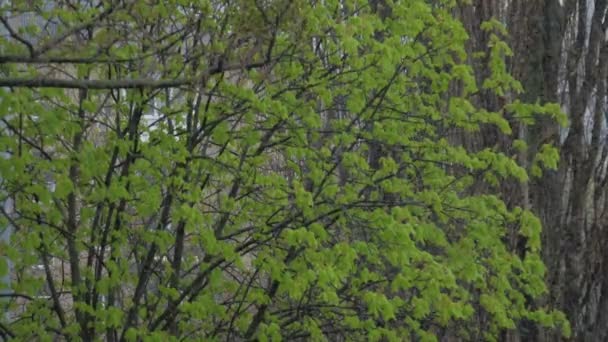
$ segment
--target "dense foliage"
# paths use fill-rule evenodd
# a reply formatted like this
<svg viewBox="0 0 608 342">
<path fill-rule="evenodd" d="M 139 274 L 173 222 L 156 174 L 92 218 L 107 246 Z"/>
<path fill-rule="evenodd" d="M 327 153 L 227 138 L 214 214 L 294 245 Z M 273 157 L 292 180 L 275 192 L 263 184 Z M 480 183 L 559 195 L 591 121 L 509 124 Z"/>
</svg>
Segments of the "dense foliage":
<svg viewBox="0 0 608 342">
<path fill-rule="evenodd" d="M 479 56 L 465 53 L 466 31 L 451 13 L 452 0 L 369 1 L 353 0 L 91 1 L 84 0 L 45 6 L 42 1 L 13 1 L 2 6 L 0 118 L 0 148 L 8 158 L 0 159 L 1 197 L 12 205 L 3 207 L 2 226 L 14 227 L 10 242 L 0 245 L 0 275 L 8 273 L 7 260 L 12 261 L 10 292 L 3 296 L 10 315 L 0 318 L 0 334 L 20 340 L 63 338 L 89 340 L 276 340 L 283 339 L 344 340 L 434 340 L 447 334 L 468 340 L 493 339 L 524 320 L 562 328 L 566 335 L 569 327 L 560 313 L 535 307 L 532 300 L 545 292 L 539 221 L 529 210 L 506 206 L 495 189 L 505 180 L 527 181 L 529 171 L 517 164 L 515 157 L 491 148 L 471 152 L 450 139 L 450 132 L 495 127 L 497 136 L 511 134 L 511 123 L 531 124 L 537 114 L 562 119 L 556 106 L 521 103 L 516 98 L 522 87 L 506 71 L 505 60 L 510 53 L 502 26 L 492 20 L 482 27 L 493 39 Z M 475 107 L 470 100 L 482 89 L 510 98 L 498 112 Z M 547 144 L 530 170 L 539 177 L 543 168 L 556 168 L 557 151 Z M 480 84 L 473 75 L 471 63 L 487 63 L 489 72 Z M 513 250 L 509 240 L 523 236 L 524 248 Z M 519 140 L 513 150 L 527 148 Z"/>
</svg>

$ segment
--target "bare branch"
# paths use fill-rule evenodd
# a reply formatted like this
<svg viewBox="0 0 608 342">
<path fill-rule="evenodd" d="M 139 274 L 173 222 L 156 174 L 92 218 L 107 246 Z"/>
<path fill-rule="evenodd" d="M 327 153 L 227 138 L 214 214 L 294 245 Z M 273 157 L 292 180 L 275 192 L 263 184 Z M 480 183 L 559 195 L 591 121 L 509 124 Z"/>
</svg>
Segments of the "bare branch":
<svg viewBox="0 0 608 342">
<path fill-rule="evenodd" d="M 86 22 L 80 24 L 71 28 L 40 47 L 34 51 L 31 51 L 33 56 L 37 56 L 43 54 L 49 50 L 56 46 L 71 36 L 88 27 L 89 27 L 95 23 L 99 22 L 105 18 L 117 9 L 113 6 L 110 7 L 95 17 Z"/>
<path fill-rule="evenodd" d="M 251 70 L 269 65 L 271 61 L 266 60 L 249 64 L 243 67 L 240 63 L 225 65 L 219 65 L 209 69 L 197 77 L 189 78 L 163 79 L 156 80 L 151 78 L 135 79 L 100 80 L 78 79 L 66 80 L 68 79 L 44 78 L 0 78 L 0 87 L 46 88 L 83 89 L 107 89 L 153 89 L 174 88 L 198 84 L 202 78 L 228 71 L 243 70 Z"/>
<path fill-rule="evenodd" d="M 37 56 L 33 57 L 24 55 L 0 55 L 0 64 L 14 63 L 33 64 L 100 64 L 123 63 L 131 62 L 137 60 L 150 56 L 151 54 L 141 56 L 136 56 L 132 58 L 92 57 L 53 57 Z"/>
<path fill-rule="evenodd" d="M 9 33 L 11 37 L 18 41 L 27 47 L 29 51 L 31 56 L 35 56 L 34 48 L 31 42 L 30 42 L 17 33 L 11 26 L 6 18 L 0 16 L 0 20 Z"/>
<path fill-rule="evenodd" d="M 191 84 L 195 81 L 191 79 L 157 80 L 151 79 L 94 80 L 75 80 L 44 78 L 6 78 L 0 80 L 0 87 L 14 87 L 37 88 L 54 88 L 77 89 L 127 89 L 150 88 L 172 88 Z"/>
<path fill-rule="evenodd" d="M 26 294 L 18 293 L 0 293 L 0 298 L 20 298 L 25 299 L 29 301 L 32 301 L 36 299 Z"/>
</svg>

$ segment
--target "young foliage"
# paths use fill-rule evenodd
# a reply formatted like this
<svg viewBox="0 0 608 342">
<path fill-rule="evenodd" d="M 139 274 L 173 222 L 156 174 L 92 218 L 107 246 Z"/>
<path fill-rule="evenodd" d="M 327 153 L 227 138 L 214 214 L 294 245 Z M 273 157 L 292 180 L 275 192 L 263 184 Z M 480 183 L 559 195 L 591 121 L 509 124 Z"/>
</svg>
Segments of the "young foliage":
<svg viewBox="0 0 608 342">
<path fill-rule="evenodd" d="M 12 299 L 7 303 L 11 317 L 1 319 L 2 333 L 20 340 L 64 338 L 70 340 L 287 340 L 436 340 L 447 333 L 467 339 L 494 338 L 524 319 L 568 330 L 564 316 L 533 307 L 529 300 L 545 293 L 544 268 L 540 258 L 540 224 L 531 212 L 507 207 L 497 195 L 474 192 L 474 183 L 496 184 L 506 179 L 527 180 L 527 171 L 509 157 L 493 149 L 471 152 L 451 142 L 442 132 L 454 127 L 475 131 L 482 125 L 493 125 L 503 134 L 512 134 L 506 111 L 525 124 L 531 107 L 515 102 L 499 113 L 475 107 L 470 100 L 479 87 L 501 94 L 522 89 L 506 72 L 504 59 L 511 51 L 496 33 L 488 50 L 491 76 L 477 85 L 465 51 L 466 31 L 451 14 L 452 1 L 307 1 L 140 1 L 136 0 L 42 7 L 18 0 L 2 7 L 3 14 L 26 13 L 53 26 L 39 32 L 22 27 L 0 40 L 0 59 L 4 64 L 0 102 L 0 149 L 9 155 L 0 161 L 1 197 L 15 203 L 2 221 L 15 229 L 10 242 L 1 245 L 0 255 L 13 261 Z M 509 249 L 506 238 L 513 229 L 528 239 L 523 256 Z M 555 150 L 543 148 L 534 167 L 556 167 Z M 454 84 L 462 85 L 459 96 L 448 97 Z M 490 32 L 499 27 L 493 22 L 484 27 Z"/>
</svg>

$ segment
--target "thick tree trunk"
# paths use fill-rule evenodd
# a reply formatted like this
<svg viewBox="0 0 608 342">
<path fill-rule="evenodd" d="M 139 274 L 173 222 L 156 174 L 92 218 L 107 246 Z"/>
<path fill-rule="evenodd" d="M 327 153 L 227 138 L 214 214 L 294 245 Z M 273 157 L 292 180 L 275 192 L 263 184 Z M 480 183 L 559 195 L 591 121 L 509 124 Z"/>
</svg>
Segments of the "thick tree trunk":
<svg viewBox="0 0 608 342">
<path fill-rule="evenodd" d="M 544 257 L 548 270 L 547 279 L 551 293 L 543 303 L 564 311 L 572 324 L 573 340 L 590 341 L 603 341 L 608 339 L 608 280 L 604 275 L 608 261 L 607 236 L 608 211 L 606 177 L 607 150 L 606 145 L 606 90 L 608 59 L 606 0 L 506 0 L 496 1 L 476 0 L 470 5 L 460 8 L 459 13 L 471 35 L 470 51 L 481 50 L 486 42 L 483 32 L 479 28 L 480 22 L 494 17 L 505 23 L 509 29 L 511 47 L 515 51 L 510 66 L 512 72 L 522 83 L 526 91 L 523 99 L 529 102 L 559 102 L 568 115 L 571 127 L 563 131 L 549 119 L 539 120 L 534 126 L 519 130 L 520 136 L 526 139 L 530 147 L 529 153 L 519 160 L 526 164 L 543 143 L 552 142 L 561 145 L 560 170 L 545 172 L 542 179 L 533 179 L 527 184 L 517 186 L 517 190 L 504 189 L 507 203 L 530 207 L 541 219 L 544 225 L 543 241 Z M 525 339 L 554 341 L 557 337 L 546 332 L 536 331 L 537 337 L 526 335 Z M 488 146 L 488 139 L 468 138 L 468 145 Z M 483 105 L 492 106 L 493 96 L 484 93 Z M 479 70 L 479 77 L 483 77 L 483 70 Z"/>
</svg>

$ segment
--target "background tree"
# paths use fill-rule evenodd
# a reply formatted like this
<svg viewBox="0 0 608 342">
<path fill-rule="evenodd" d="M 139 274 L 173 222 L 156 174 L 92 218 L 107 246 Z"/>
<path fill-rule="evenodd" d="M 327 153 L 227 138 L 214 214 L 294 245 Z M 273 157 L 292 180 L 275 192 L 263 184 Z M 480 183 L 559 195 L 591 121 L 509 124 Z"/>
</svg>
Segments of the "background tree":
<svg viewBox="0 0 608 342">
<path fill-rule="evenodd" d="M 538 120 L 536 124 L 520 130 L 521 139 L 526 140 L 529 150 L 519 158 L 523 165 L 531 165 L 534 153 L 544 142 L 554 142 L 560 146 L 560 168 L 555 172 L 545 172 L 542 178 L 533 178 L 523 187 L 510 187 L 509 191 L 503 191 L 506 200 L 529 208 L 539 216 L 543 224 L 543 257 L 548 268 L 549 294 L 544 300 L 565 312 L 573 326 L 573 340 L 599 341 L 608 339 L 606 328 L 608 323 L 606 314 L 608 282 L 604 277 L 606 260 L 606 198 L 606 83 L 608 79 L 608 47 L 606 40 L 608 29 L 607 2 L 602 0 L 541 0 L 535 1 L 474 1 L 460 9 L 459 14 L 468 31 L 477 38 L 470 41 L 469 51 L 481 50 L 485 40 L 479 24 L 483 21 L 494 18 L 506 24 L 509 29 L 509 41 L 514 50 L 514 55 L 507 64 L 515 77 L 521 80 L 527 92 L 522 96 L 527 102 L 557 102 L 568 115 L 570 124 L 566 130 L 547 120 Z M 469 144 L 480 147 L 494 145 L 491 139 L 465 137 Z M 552 342 L 557 338 L 553 335 L 544 333 L 534 337 L 535 331 L 520 332 L 533 339 L 543 338 Z M 484 96 L 484 101 L 497 101 L 490 96 Z M 483 70 L 477 70 L 478 77 L 483 77 Z"/>
<path fill-rule="evenodd" d="M 2 199 L 12 199 L 13 211 L 3 210 L 3 224 L 15 227 L 10 243 L 2 244 L 1 254 L 14 262 L 8 307 L 13 317 L 1 320 L 1 336 L 21 340 L 62 338 L 87 340 L 190 339 L 233 340 L 323 339 L 338 340 L 460 337 L 466 339 L 492 339 L 524 320 L 570 332 L 562 313 L 536 307 L 531 299 L 545 293 L 539 221 L 525 206 L 506 205 L 501 198 L 501 182 L 528 180 L 527 170 L 517 164 L 517 154 L 501 153 L 502 144 L 470 151 L 447 135 L 456 128 L 469 133 L 491 126 L 498 140 L 513 135 L 512 125 L 532 125 L 536 115 L 564 122 L 555 106 L 526 104 L 513 97 L 491 105 L 476 103 L 474 97 L 520 93 L 521 85 L 508 74 L 505 57 L 510 55 L 503 26 L 495 20 L 483 24 L 487 73 L 478 79 L 466 50 L 467 34 L 461 22 L 453 17 L 453 1 L 238 1 L 56 1 L 52 7 L 36 1 L 14 1 L 2 5 L 1 22 L 7 34 L 0 38 L 2 149 L 9 157 L 0 161 Z M 546 144 L 536 155 L 535 173 L 542 167 L 556 168 L 557 151 Z M 513 232 L 526 238 L 518 250 L 510 245 Z M 36 21 L 22 23 L 24 15 Z"/>
</svg>

